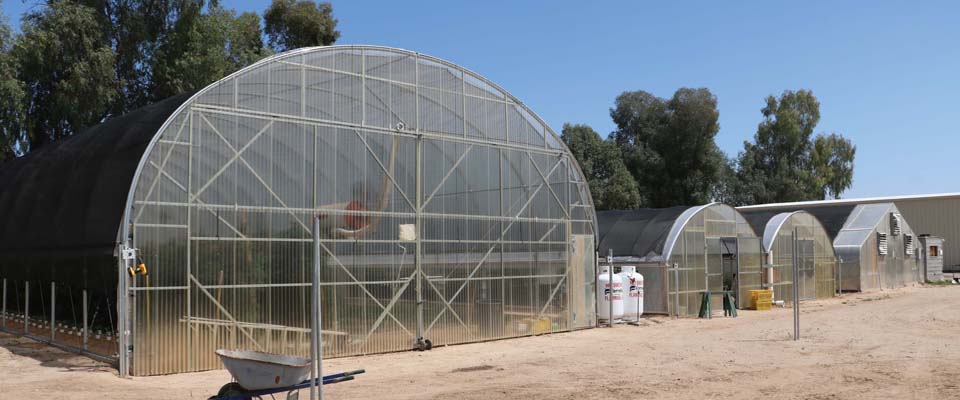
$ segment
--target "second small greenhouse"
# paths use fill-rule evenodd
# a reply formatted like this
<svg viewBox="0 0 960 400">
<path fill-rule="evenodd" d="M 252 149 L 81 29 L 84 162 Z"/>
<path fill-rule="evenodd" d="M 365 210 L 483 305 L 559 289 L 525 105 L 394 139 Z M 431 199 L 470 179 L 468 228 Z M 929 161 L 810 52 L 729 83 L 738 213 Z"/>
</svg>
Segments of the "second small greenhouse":
<svg viewBox="0 0 960 400">
<path fill-rule="evenodd" d="M 598 212 L 599 238 L 599 256 L 611 256 L 614 265 L 636 265 L 638 272 L 645 276 L 644 313 L 665 314 L 681 316 L 697 315 L 703 294 L 709 294 L 714 310 L 722 309 L 722 293 L 730 293 L 737 299 L 748 299 L 750 290 L 761 289 L 761 268 L 763 257 L 761 241 L 746 220 L 735 208 L 719 203 L 698 206 Z M 737 301 L 739 306 L 746 306 L 746 301 Z"/>
<path fill-rule="evenodd" d="M 742 213 L 756 231 L 763 233 L 763 245 L 770 271 L 764 278 L 764 283 L 774 290 L 774 300 L 793 301 L 794 265 L 798 268 L 797 281 L 800 300 L 808 300 L 833 297 L 837 290 L 836 274 L 837 264 L 831 238 L 822 224 L 815 216 L 805 211 L 781 212 L 772 210 L 743 211 Z"/>
</svg>

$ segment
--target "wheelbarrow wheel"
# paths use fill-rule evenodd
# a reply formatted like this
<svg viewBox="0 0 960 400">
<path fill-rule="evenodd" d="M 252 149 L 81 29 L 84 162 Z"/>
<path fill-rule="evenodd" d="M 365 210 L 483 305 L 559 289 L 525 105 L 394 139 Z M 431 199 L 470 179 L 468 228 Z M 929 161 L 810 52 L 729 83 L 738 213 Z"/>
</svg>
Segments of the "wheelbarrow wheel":
<svg viewBox="0 0 960 400">
<path fill-rule="evenodd" d="M 239 383 L 235 382 L 231 382 L 222 386 L 219 391 L 216 398 L 224 398 L 228 397 L 248 393 Z"/>
</svg>

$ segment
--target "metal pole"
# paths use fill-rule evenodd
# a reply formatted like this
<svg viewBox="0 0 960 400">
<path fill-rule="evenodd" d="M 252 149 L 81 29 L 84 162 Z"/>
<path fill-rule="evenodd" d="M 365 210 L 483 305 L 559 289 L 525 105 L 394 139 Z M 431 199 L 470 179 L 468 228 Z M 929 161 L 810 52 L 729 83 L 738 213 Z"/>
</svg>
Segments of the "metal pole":
<svg viewBox="0 0 960 400">
<path fill-rule="evenodd" d="M 799 285 L 798 287 L 799 276 L 798 259 L 799 261 L 798 252 L 799 247 L 798 236 L 798 230 L 796 226 L 794 229 L 793 242 L 793 289 L 794 339 L 795 341 L 799 340 Z"/>
<path fill-rule="evenodd" d="M 843 262 L 842 257 L 838 257 L 837 269 L 838 273 L 837 290 L 838 295 L 842 297 L 842 266 Z"/>
<path fill-rule="evenodd" d="M 416 185 L 416 207 L 415 212 L 416 236 L 414 260 L 415 264 L 416 284 L 415 288 L 416 302 L 417 345 L 421 346 L 424 341 L 425 330 L 424 327 L 424 312 L 423 281 L 424 277 L 422 263 L 422 245 L 423 223 L 422 219 L 423 197 L 423 135 L 418 133 L 420 128 L 418 124 L 417 128 L 418 134 L 416 141 L 415 179 Z"/>
<path fill-rule="evenodd" d="M 674 281 L 675 288 L 674 297 L 674 304 L 675 318 L 680 318 L 680 310 L 679 308 L 680 304 L 679 281 L 679 267 L 677 263 L 673 263 Z"/>
<path fill-rule="evenodd" d="M 82 335 L 83 339 L 82 344 L 82 348 L 85 350 L 89 350 L 88 345 L 88 303 L 87 290 L 83 288 L 82 295 L 82 314 L 83 318 Z"/>
<path fill-rule="evenodd" d="M 611 327 L 613 326 L 613 317 L 612 310 L 613 312 L 614 291 L 614 287 L 612 279 L 613 277 L 613 267 L 612 263 L 613 255 L 612 249 L 608 249 L 607 263 L 608 265 L 608 285 L 610 289 L 610 295 L 608 303 L 609 308 L 608 312 L 608 326 Z"/>
<path fill-rule="evenodd" d="M 55 282 L 51 282 L 51 308 L 50 327 L 51 331 L 50 333 L 51 341 L 55 341 L 56 323 L 55 317 L 56 305 L 56 297 Z"/>
<path fill-rule="evenodd" d="M 320 229 L 320 222 L 319 217 L 314 217 L 313 232 L 313 240 L 314 254 L 312 279 L 311 324 L 311 377 L 310 396 L 311 400 L 323 398 L 322 378 L 322 349 L 321 328 L 320 285 L 320 263 L 321 251 L 319 235 Z"/>
<path fill-rule="evenodd" d="M 25 281 L 25 300 L 24 321 L 24 332 L 29 334 L 29 281 Z"/>
</svg>

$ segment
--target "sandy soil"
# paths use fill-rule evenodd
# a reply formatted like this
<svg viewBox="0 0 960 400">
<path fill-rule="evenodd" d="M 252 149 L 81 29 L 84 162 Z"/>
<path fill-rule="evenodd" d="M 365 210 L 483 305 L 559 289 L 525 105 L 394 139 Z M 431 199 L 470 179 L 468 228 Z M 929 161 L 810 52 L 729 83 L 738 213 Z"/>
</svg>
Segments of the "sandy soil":
<svg viewBox="0 0 960 400">
<path fill-rule="evenodd" d="M 764 312 L 742 312 L 739 318 L 717 318 L 710 320 L 650 318 L 640 327 L 627 326 L 440 348 L 424 353 L 410 352 L 330 360 L 324 363 L 326 372 L 365 368 L 369 371 L 356 380 L 327 387 L 328 399 L 509 399 L 518 398 L 583 399 L 642 398 L 672 399 L 711 398 L 818 399 L 960 399 L 960 287 L 920 287 L 866 294 L 847 295 L 842 298 L 803 304 L 801 341 L 792 341 L 792 313 L 788 308 Z M 119 398 L 128 399 L 205 399 L 230 379 L 224 371 L 128 379 L 116 378 L 116 371 L 83 357 L 67 354 L 25 339 L 0 334 L 0 399 L 64 398 L 81 399 Z"/>
</svg>

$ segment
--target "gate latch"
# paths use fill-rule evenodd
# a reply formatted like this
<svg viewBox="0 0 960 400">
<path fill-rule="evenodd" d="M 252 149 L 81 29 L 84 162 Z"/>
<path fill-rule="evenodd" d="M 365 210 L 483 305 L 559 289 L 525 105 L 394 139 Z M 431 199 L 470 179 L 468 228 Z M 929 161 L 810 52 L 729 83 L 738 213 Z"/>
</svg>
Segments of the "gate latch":
<svg viewBox="0 0 960 400">
<path fill-rule="evenodd" d="M 121 256 L 123 260 L 136 260 L 137 256 L 137 249 L 131 248 L 123 248 Z"/>
</svg>

